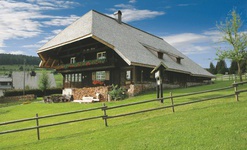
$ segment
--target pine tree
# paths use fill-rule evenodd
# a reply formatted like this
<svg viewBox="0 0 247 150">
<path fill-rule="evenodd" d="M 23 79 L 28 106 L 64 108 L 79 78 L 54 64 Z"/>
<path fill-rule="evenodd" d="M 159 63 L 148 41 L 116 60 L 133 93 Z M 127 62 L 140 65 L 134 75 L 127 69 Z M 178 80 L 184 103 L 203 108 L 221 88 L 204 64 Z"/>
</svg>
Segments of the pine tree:
<svg viewBox="0 0 247 150">
<path fill-rule="evenodd" d="M 247 66 L 246 61 L 241 61 L 240 65 L 242 73 L 245 73 L 246 71 L 246 64 Z"/>
<path fill-rule="evenodd" d="M 228 72 L 227 66 L 225 60 L 221 60 L 217 62 L 216 68 L 217 74 L 226 74 L 224 73 Z"/>
<path fill-rule="evenodd" d="M 229 69 L 229 73 L 232 74 L 236 74 L 238 71 L 238 66 L 236 61 L 233 61 L 232 60 L 231 65 Z"/>
<path fill-rule="evenodd" d="M 216 74 L 216 69 L 213 63 L 211 61 L 210 63 L 210 67 L 208 71 L 213 74 Z"/>
</svg>

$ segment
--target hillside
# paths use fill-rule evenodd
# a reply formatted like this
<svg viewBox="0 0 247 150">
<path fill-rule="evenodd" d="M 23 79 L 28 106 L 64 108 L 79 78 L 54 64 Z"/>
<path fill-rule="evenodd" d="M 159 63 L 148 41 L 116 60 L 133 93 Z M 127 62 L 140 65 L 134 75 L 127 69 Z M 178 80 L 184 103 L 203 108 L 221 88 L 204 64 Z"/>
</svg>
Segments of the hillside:
<svg viewBox="0 0 247 150">
<path fill-rule="evenodd" d="M 39 65 L 40 61 L 40 58 L 35 56 L 18 55 L 11 54 L 0 54 L 0 65 L 20 65 L 24 64 L 24 59 L 26 62 L 25 61 L 26 65 Z"/>
<path fill-rule="evenodd" d="M 104 127 L 104 121 L 101 119 L 75 123 L 53 127 L 43 128 L 40 130 L 42 139 L 38 142 L 35 130 L 9 134 L 5 135 L 1 135 L 1 142 L 0 149 L 26 149 L 106 149 L 113 150 L 118 149 L 122 150 L 129 149 L 199 149 L 246 149 L 247 131 L 246 112 L 247 104 L 246 93 L 241 93 L 239 102 L 235 101 L 234 97 L 231 97 L 176 107 L 174 113 L 169 109 L 165 109 L 113 119 L 109 119 L 108 123 L 109 127 Z M 38 102 L 25 105 L 19 105 L 0 108 L 0 122 L 11 120 L 34 117 L 37 112 L 41 116 L 58 113 L 91 108 L 102 106 L 102 103 L 83 104 L 71 103 L 47 104 Z M 163 95 L 168 96 L 171 90 L 175 95 L 224 87 L 231 85 L 232 81 L 224 81 L 211 85 L 181 89 L 165 90 Z M 40 122 L 42 125 L 92 116 L 103 115 L 101 110 L 76 114 L 45 119 Z M 162 106 L 161 102 L 156 102 L 139 105 L 109 111 L 109 115 L 119 114 L 129 112 L 133 112 L 138 110 Z M 115 102 L 108 102 L 106 106 L 113 106 L 155 98 L 155 92 L 150 92 L 127 100 Z M 187 98 L 174 98 L 175 104 L 185 101 L 191 101 L 205 97 L 229 94 L 233 89 L 216 92 L 209 94 L 205 94 L 198 96 L 191 96 Z M 25 123 L 7 126 L 1 126 L 1 131 L 15 128 L 30 127 L 35 125 L 35 121 L 31 121 Z M 241 89 L 246 89 L 247 85 L 238 87 Z M 164 105 L 170 105 L 169 99 Z"/>
</svg>

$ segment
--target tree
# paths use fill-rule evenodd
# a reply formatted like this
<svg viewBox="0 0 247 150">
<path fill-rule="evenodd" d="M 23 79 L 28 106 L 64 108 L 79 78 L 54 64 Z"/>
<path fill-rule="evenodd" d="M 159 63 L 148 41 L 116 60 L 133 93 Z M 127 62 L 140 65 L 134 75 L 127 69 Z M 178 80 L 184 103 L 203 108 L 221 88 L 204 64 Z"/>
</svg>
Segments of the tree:
<svg viewBox="0 0 247 150">
<path fill-rule="evenodd" d="M 241 82 L 242 80 L 242 72 L 240 64 L 242 60 L 243 61 L 244 61 L 247 55 L 246 49 L 247 47 L 247 33 L 241 32 L 239 31 L 242 26 L 242 22 L 239 14 L 237 14 L 235 10 L 233 10 L 227 15 L 231 17 L 230 18 L 226 18 L 225 22 L 223 24 L 222 22 L 218 25 L 217 26 L 219 30 L 223 35 L 222 40 L 222 42 L 229 44 L 231 46 L 227 49 L 218 49 L 216 54 L 220 60 L 227 59 L 238 62 L 237 63 L 238 68 L 238 72 L 240 79 Z"/>
<path fill-rule="evenodd" d="M 238 66 L 236 61 L 232 61 L 231 64 L 231 65 L 229 69 L 229 73 L 231 74 L 235 74 L 238 70 Z"/>
<path fill-rule="evenodd" d="M 44 94 L 45 95 L 46 95 L 46 91 L 50 86 L 49 76 L 48 75 L 46 71 L 42 71 L 42 73 L 39 80 L 39 86 L 40 90 L 42 90 Z"/>
<path fill-rule="evenodd" d="M 242 73 L 245 73 L 246 71 L 246 65 L 247 65 L 246 61 L 241 61 L 240 65 Z"/>
<path fill-rule="evenodd" d="M 210 73 L 214 74 L 218 73 L 216 71 L 216 69 L 213 63 L 211 61 L 210 63 L 210 68 L 208 70 Z"/>
<path fill-rule="evenodd" d="M 217 62 L 216 67 L 216 72 L 219 74 L 226 74 L 224 73 L 228 72 L 227 66 L 225 60 L 221 60 Z"/>
</svg>

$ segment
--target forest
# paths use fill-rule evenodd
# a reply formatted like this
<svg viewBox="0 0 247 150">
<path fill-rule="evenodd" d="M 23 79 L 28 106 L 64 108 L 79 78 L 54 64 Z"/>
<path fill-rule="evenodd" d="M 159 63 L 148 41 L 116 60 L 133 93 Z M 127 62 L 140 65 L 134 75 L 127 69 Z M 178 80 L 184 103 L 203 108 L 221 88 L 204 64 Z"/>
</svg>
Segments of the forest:
<svg viewBox="0 0 247 150">
<path fill-rule="evenodd" d="M 228 69 L 226 62 L 223 60 L 221 60 L 217 62 L 216 66 L 214 66 L 214 65 L 211 61 L 209 68 L 207 69 L 210 73 L 215 74 L 237 74 L 238 68 L 237 63 L 236 61 L 232 61 L 230 66 Z M 240 65 L 241 69 L 242 74 L 243 73 L 246 73 L 247 71 L 247 65 L 246 61 L 241 61 Z"/>
<path fill-rule="evenodd" d="M 20 55 L 8 54 L 0 54 L 0 65 L 20 65 L 24 64 L 24 60 L 25 60 L 25 64 L 28 65 L 39 65 L 40 61 L 40 58 L 35 56 Z"/>
</svg>

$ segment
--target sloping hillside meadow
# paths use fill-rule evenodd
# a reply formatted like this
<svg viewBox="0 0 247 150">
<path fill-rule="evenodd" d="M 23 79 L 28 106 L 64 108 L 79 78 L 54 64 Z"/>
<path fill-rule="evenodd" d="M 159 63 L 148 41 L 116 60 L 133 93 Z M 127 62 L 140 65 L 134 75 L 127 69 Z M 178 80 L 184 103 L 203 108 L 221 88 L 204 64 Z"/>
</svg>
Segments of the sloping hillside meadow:
<svg viewBox="0 0 247 150">
<path fill-rule="evenodd" d="M 123 150 L 131 149 L 135 150 L 152 149 L 206 149 L 243 150 L 247 148 L 247 93 L 241 93 L 239 102 L 235 101 L 234 97 L 225 98 L 198 103 L 183 106 L 175 107 L 175 111 L 173 114 L 172 109 L 165 109 L 123 117 L 108 120 L 108 126 L 106 128 L 102 119 L 73 123 L 40 129 L 41 140 L 37 140 L 36 130 L 0 135 L 0 150 L 33 149 L 37 150 L 50 149 L 83 149 L 87 150 L 98 149 L 103 149 L 112 150 L 116 149 Z M 39 101 L 35 101 L 30 104 L 22 105 L 14 105 L 0 108 L 0 122 L 25 118 L 34 117 L 37 112 L 40 116 L 71 111 L 86 109 L 102 106 L 102 103 L 83 104 L 75 103 L 62 103 L 46 104 Z M 171 90 L 174 95 L 223 87 L 230 86 L 233 81 L 216 81 L 216 83 L 211 85 L 181 89 L 165 89 L 164 96 L 168 96 Z M 107 115 L 112 115 L 131 112 L 166 105 L 170 105 L 170 100 L 165 100 L 165 103 L 156 102 L 110 110 Z M 93 116 L 104 115 L 101 110 L 51 118 L 40 120 L 40 125 Z M 183 98 L 174 98 L 175 105 L 182 102 L 197 100 L 202 98 L 216 96 L 233 93 L 233 88 L 225 91 L 221 91 L 191 96 Z M 126 100 L 114 102 L 107 102 L 106 106 L 112 106 L 156 98 L 155 90 Z M 30 121 L 11 125 L 0 126 L 0 132 L 13 129 L 33 126 L 37 125 L 35 121 Z M 240 89 L 247 89 L 247 84 L 240 86 Z"/>
</svg>

